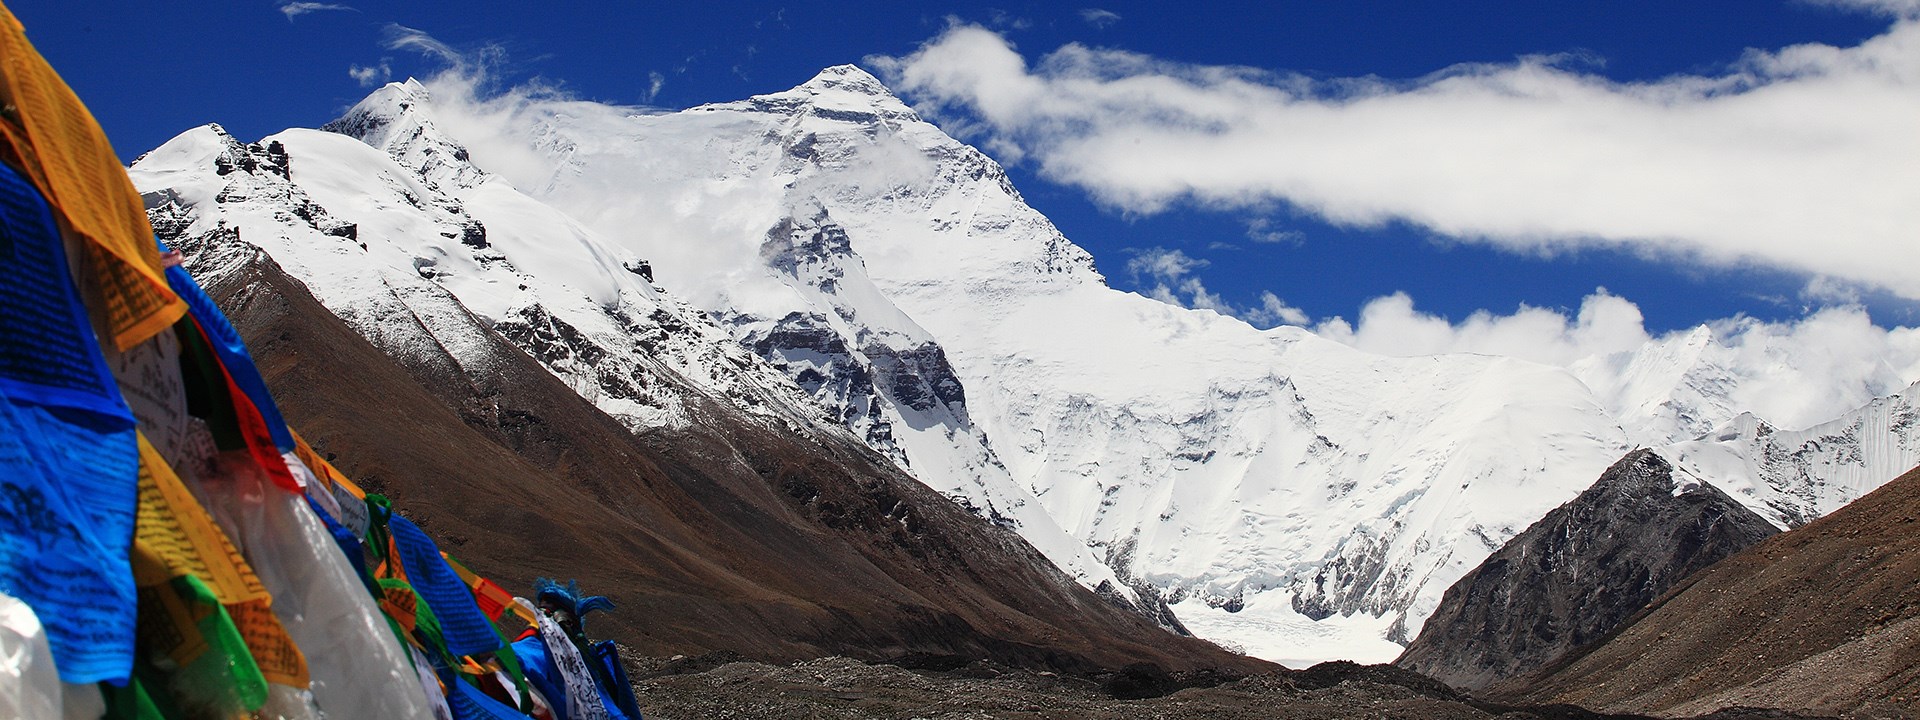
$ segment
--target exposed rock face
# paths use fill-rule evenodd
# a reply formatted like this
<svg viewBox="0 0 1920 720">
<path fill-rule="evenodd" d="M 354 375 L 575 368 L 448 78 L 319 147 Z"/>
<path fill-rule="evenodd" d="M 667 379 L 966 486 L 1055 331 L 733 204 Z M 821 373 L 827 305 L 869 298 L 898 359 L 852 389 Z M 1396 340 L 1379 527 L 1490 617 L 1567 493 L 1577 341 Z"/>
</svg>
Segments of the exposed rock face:
<svg viewBox="0 0 1920 720">
<path fill-rule="evenodd" d="M 1489 688 L 1488 693 L 1521 701 L 1568 702 L 1603 711 L 1683 716 L 1735 705 L 1852 717 L 1913 717 L 1920 712 L 1920 599 L 1913 591 L 1920 576 L 1920 472 L 1915 469 L 1807 526 L 1777 535 L 1692 576 L 1610 638 L 1536 674 Z"/>
<path fill-rule="evenodd" d="M 1439 608 L 1396 664 L 1465 689 L 1478 689 L 1505 678 L 1535 670 L 1610 632 L 1685 577 L 1778 532 L 1771 524 L 1713 486 L 1675 472 L 1667 460 L 1644 448 L 1630 453 L 1606 471 L 1592 487 L 1525 530 L 1446 591 Z"/>
</svg>

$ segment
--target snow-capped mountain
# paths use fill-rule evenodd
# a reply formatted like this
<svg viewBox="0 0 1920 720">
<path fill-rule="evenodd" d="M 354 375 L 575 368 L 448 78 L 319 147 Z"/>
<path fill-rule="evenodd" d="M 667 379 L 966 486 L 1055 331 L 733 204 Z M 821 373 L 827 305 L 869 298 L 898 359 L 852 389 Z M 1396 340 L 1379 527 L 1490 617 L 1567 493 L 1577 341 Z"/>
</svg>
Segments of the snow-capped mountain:
<svg viewBox="0 0 1920 720">
<path fill-rule="evenodd" d="M 479 345 L 454 318 L 473 317 L 511 339 L 600 408 L 634 428 L 679 426 L 691 421 L 681 397 L 656 391 L 659 373 L 678 373 L 766 419 L 811 428 L 819 412 L 783 378 L 756 362 L 698 310 L 655 290 L 640 274 L 620 271 L 629 261 L 599 242 L 589 230 L 499 181 L 477 173 L 452 173 L 472 183 L 442 185 L 359 141 L 333 133 L 296 129 L 244 145 L 216 125 L 186 132 L 137 160 L 130 172 L 145 195 L 158 235 L 188 254 L 231 254 L 259 248 L 308 285 L 328 308 L 381 347 L 405 355 L 448 354 L 468 375 L 485 376 L 485 358 L 467 349 Z"/>
<path fill-rule="evenodd" d="M 1291 327 L 1263 331 L 1209 311 L 1183 309 L 1109 287 L 1089 256 L 1022 199 L 997 163 L 926 122 L 865 71 L 842 65 L 788 91 L 663 115 L 560 100 L 493 108 L 485 136 L 462 137 L 435 114 L 455 111 L 411 81 L 380 89 L 322 131 L 292 130 L 246 145 L 212 126 L 188 132 L 137 161 L 132 169 L 162 236 L 190 251 L 258 247 L 307 284 L 324 304 L 381 347 L 462 357 L 464 324 L 433 319 L 468 316 L 506 337 L 633 431 L 698 422 L 658 377 L 667 373 L 764 421 L 811 433 L 849 433 L 984 519 L 1013 528 L 1078 581 L 1153 612 L 1165 599 L 1193 631 L 1281 661 L 1393 659 L 1454 582 L 1524 528 L 1583 490 L 1630 447 L 1692 438 L 1731 418 L 1738 373 L 1711 361 L 1711 336 L 1565 368 L 1473 354 L 1393 359 L 1363 352 Z M 458 364 L 469 379 L 485 376 L 484 357 Z M 396 316 L 426 330 L 389 338 Z"/>
<path fill-rule="evenodd" d="M 1587 357 L 1570 364 L 1569 369 L 1592 389 L 1637 445 L 1653 447 L 1698 439 L 1715 432 L 1744 412 L 1752 412 L 1778 426 L 1801 428 L 1824 422 L 1906 389 L 1920 368 L 1896 366 L 1891 358 L 1860 351 L 1851 341 L 1864 328 L 1865 315 L 1823 312 L 1804 321 L 1820 339 L 1796 341 L 1765 325 L 1737 319 L 1653 339 L 1631 350 Z"/>
<path fill-rule="evenodd" d="M 1594 356 L 1577 361 L 1569 369 L 1592 389 L 1636 444 L 1656 446 L 1698 438 L 1735 416 L 1740 411 L 1733 406 L 1732 392 L 1739 382 L 1737 374 L 1713 357 L 1718 346 L 1710 329 L 1703 326 L 1666 340 L 1651 342 L 1636 351 Z"/>
<path fill-rule="evenodd" d="M 845 65 L 789 91 L 669 114 L 622 113 L 562 103 L 529 110 L 510 129 L 545 162 L 515 178 L 517 185 L 600 232 L 623 251 L 649 260 L 660 284 L 705 309 L 842 419 L 929 484 L 1012 520 L 1046 553 L 1084 577 L 1073 555 L 1090 546 L 1125 580 L 1181 602 L 1181 616 L 1272 658 L 1391 657 L 1431 608 L 1447 585 L 1521 528 L 1577 493 L 1629 445 L 1580 381 L 1560 369 L 1488 357 L 1394 359 L 1371 356 L 1290 328 L 1263 332 L 1230 318 L 1178 308 L 1109 288 L 1086 255 L 1022 200 L 997 163 L 923 121 L 868 74 Z M 1031 531 L 1044 523 L 1063 528 L 1074 544 L 1067 549 Z M 891 357 L 917 359 L 904 373 Z"/>
<path fill-rule="evenodd" d="M 1660 450 L 1683 472 L 1712 482 L 1754 511 L 1785 530 L 1805 525 L 1876 489 L 1920 463 L 1920 386 L 1919 382 L 1894 395 L 1878 398 L 1840 418 L 1801 430 L 1778 429 L 1751 413 L 1743 413 L 1717 430 L 1698 439 L 1676 443 Z"/>
</svg>

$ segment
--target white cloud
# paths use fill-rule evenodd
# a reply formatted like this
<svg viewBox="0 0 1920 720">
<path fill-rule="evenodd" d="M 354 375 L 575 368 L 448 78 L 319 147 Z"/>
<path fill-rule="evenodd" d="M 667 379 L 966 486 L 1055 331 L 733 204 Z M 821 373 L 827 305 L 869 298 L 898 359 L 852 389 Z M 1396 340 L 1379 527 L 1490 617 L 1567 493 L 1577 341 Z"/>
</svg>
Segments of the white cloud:
<svg viewBox="0 0 1920 720">
<path fill-rule="evenodd" d="M 1701 356 L 1742 380 L 1730 390 L 1732 408 L 1749 411 L 1780 426 L 1797 429 L 1829 420 L 1876 397 L 1899 391 L 1920 378 L 1920 329 L 1877 327 L 1863 308 L 1834 306 L 1791 322 L 1766 322 L 1743 316 L 1708 323 L 1714 342 Z M 1647 381 L 1627 359 L 1635 353 L 1662 353 L 1683 342 L 1693 330 L 1681 330 L 1655 337 L 1646 333 L 1641 312 L 1633 302 L 1600 290 L 1586 297 L 1572 317 L 1561 311 L 1523 306 L 1508 316 L 1481 311 L 1459 322 L 1419 311 L 1404 292 L 1375 299 L 1362 308 L 1357 326 L 1340 317 L 1324 321 L 1314 328 L 1317 334 L 1368 351 L 1400 357 L 1446 353 L 1475 353 L 1515 357 L 1574 369 L 1607 402 L 1632 402 L 1628 389 Z M 1617 362 L 1595 361 L 1613 355 Z"/>
<path fill-rule="evenodd" d="M 1141 286 L 1145 295 L 1159 301 L 1188 308 L 1213 310 L 1222 314 L 1239 318 L 1253 325 L 1267 327 L 1284 324 L 1305 325 L 1311 321 L 1305 312 L 1288 304 L 1271 292 L 1263 292 L 1257 307 L 1237 307 L 1220 295 L 1209 291 L 1194 272 L 1211 264 L 1208 260 L 1192 257 L 1177 249 L 1151 248 L 1143 250 L 1132 250 L 1134 256 L 1127 262 L 1127 270 Z"/>
<path fill-rule="evenodd" d="M 1248 222 L 1246 237 L 1253 242 L 1265 244 L 1277 244 L 1281 243 L 1298 244 L 1304 240 L 1304 235 L 1299 231 L 1280 228 L 1272 220 L 1262 217 L 1256 217 Z"/>
<path fill-rule="evenodd" d="M 1920 294 L 1920 172 L 1920 20 L 1906 12 L 1883 33 L 1851 48 L 1812 44 L 1749 53 L 1722 72 L 1620 84 L 1582 70 L 1565 57 L 1528 57 L 1509 63 L 1454 66 L 1415 81 L 1395 82 L 1372 77 L 1320 80 L 1243 68 L 1177 64 L 1134 53 L 1067 44 L 1030 66 L 1002 35 L 974 25 L 950 28 L 909 56 L 872 63 L 931 117 L 956 120 L 987 147 L 1013 147 L 1050 179 L 1083 187 L 1104 204 L 1131 212 L 1155 212 L 1177 202 L 1253 211 L 1280 201 L 1337 224 L 1368 226 L 1402 219 L 1448 236 L 1529 252 L 1596 244 L 1631 248 L 1666 259 L 1722 265 L 1756 263 L 1886 288 L 1908 298 Z M 1904 13 L 1912 1 L 1853 0 L 1853 4 Z"/>
<path fill-rule="evenodd" d="M 661 73 L 657 71 L 650 71 L 648 75 L 649 81 L 648 89 L 644 96 L 643 102 L 652 103 L 657 97 L 663 88 L 666 80 L 665 76 Z"/>
<path fill-rule="evenodd" d="M 392 74 L 390 62 L 385 60 L 374 66 L 363 66 L 353 63 L 349 68 L 349 75 L 363 87 L 373 87 L 385 84 L 391 80 Z"/>
<path fill-rule="evenodd" d="M 1196 270 L 1211 264 L 1207 260 L 1190 257 L 1180 250 L 1168 250 L 1161 247 L 1137 251 L 1127 264 L 1128 271 L 1137 277 L 1143 275 L 1164 283 L 1176 281 Z"/>
<path fill-rule="evenodd" d="M 1874 325 L 1867 312 L 1857 307 L 1825 308 L 1794 322 L 1772 323 L 1741 317 L 1710 323 L 1717 342 L 1728 351 L 1722 360 L 1746 378 L 1735 393 L 1733 405 L 1783 427 L 1797 429 L 1826 421 L 1875 397 L 1899 391 L 1920 377 L 1920 331 L 1912 328 L 1885 329 Z"/>
<path fill-rule="evenodd" d="M 1294 325 L 1305 326 L 1311 321 L 1310 317 L 1302 310 L 1286 303 L 1272 292 L 1268 291 L 1261 294 L 1261 306 L 1247 311 L 1242 318 L 1257 326 Z"/>
<path fill-rule="evenodd" d="M 322 11 L 346 11 L 359 12 L 355 8 L 343 5 L 317 2 L 284 2 L 278 7 L 291 23 L 297 16 Z"/>
<path fill-rule="evenodd" d="M 1098 29 L 1104 29 L 1121 20 L 1122 16 L 1114 12 L 1098 8 L 1084 8 L 1079 11 L 1081 18 L 1087 23 Z"/>
<path fill-rule="evenodd" d="M 394 23 L 388 23 L 384 29 L 384 44 L 387 49 L 413 51 L 440 60 L 456 67 L 467 67 L 476 65 L 486 58 L 479 54 L 471 55 L 462 54 L 443 42 L 420 30 Z"/>
<path fill-rule="evenodd" d="M 1362 308 L 1357 327 L 1338 317 L 1319 323 L 1316 333 L 1367 351 L 1396 356 L 1413 356 L 1463 352 L 1516 357 L 1564 367 L 1584 357 L 1638 349 L 1649 340 L 1638 306 L 1601 289 L 1585 298 L 1574 317 L 1552 309 L 1523 306 L 1510 315 L 1497 315 L 1482 309 L 1456 325 L 1445 318 L 1416 310 L 1413 299 L 1403 292 L 1374 299 Z"/>
<path fill-rule="evenodd" d="M 1830 6 L 1854 9 L 1896 17 L 1911 17 L 1920 16 L 1920 0 L 1803 0 L 1809 4 Z"/>
</svg>

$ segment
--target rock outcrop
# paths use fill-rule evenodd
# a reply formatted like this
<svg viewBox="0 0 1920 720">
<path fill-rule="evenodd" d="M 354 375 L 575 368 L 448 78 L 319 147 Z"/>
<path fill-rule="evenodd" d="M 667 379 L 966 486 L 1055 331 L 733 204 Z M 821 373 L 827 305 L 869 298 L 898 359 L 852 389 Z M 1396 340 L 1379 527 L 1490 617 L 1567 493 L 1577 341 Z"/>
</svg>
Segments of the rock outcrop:
<svg viewBox="0 0 1920 720">
<path fill-rule="evenodd" d="M 1447 591 L 1438 609 L 1396 664 L 1464 689 L 1477 689 L 1506 678 L 1530 672 L 1606 635 L 1687 576 L 1778 532 L 1770 523 L 1715 487 L 1675 472 L 1672 465 L 1652 450 L 1634 450 L 1606 471 L 1591 488 L 1520 533 Z"/>
</svg>

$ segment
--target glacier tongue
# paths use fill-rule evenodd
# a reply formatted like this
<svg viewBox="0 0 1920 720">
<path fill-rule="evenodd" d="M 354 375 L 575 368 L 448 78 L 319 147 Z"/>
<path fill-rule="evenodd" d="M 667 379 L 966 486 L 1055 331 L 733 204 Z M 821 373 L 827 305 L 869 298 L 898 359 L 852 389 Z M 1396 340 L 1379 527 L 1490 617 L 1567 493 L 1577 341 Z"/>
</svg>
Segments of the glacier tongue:
<svg viewBox="0 0 1920 720">
<path fill-rule="evenodd" d="M 1585 488 L 1631 446 L 1662 446 L 1681 471 L 1714 483 L 1782 525 L 1807 521 L 1880 484 L 1915 462 L 1913 389 L 1805 433 L 1781 432 L 1736 411 L 1745 376 L 1706 330 L 1560 368 L 1478 354 L 1396 358 L 1368 354 L 1292 327 L 1264 331 L 1209 311 L 1184 309 L 1108 287 L 1089 256 L 1023 200 L 998 163 L 926 122 L 865 71 L 840 65 L 789 91 L 658 115 L 571 101 L 527 102 L 499 113 L 483 153 L 472 153 L 435 118 L 443 109 L 419 82 L 389 84 L 319 131 L 292 130 L 246 145 L 213 125 L 188 132 L 143 157 L 131 168 L 160 234 L 210 268 L 256 248 L 270 254 L 335 313 L 386 350 L 442 359 L 469 382 L 485 382 L 487 362 L 474 328 L 496 331 L 633 431 L 698 422 L 667 373 L 754 417 L 809 433 L 849 433 L 988 521 L 1013 528 L 1075 579 L 1178 629 L 1170 604 L 1193 631 L 1266 658 L 1301 664 L 1327 659 L 1392 660 L 1453 583 L 1521 530 Z"/>
</svg>

